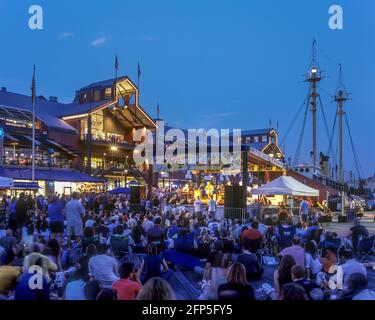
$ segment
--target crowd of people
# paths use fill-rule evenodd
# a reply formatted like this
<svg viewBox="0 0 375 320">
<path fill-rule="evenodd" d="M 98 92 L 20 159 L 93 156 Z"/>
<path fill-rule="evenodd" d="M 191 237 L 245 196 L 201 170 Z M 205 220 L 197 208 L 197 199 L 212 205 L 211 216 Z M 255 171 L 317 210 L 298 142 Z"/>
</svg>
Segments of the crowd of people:
<svg viewBox="0 0 375 320">
<path fill-rule="evenodd" d="M 54 194 L 47 197 L 39 196 L 35 198 L 21 193 L 17 199 L 4 195 L 1 203 L 0 224 L 0 300 L 48 300 L 52 299 L 81 300 L 170 300 L 181 298 L 174 287 L 176 270 L 189 270 L 200 277 L 199 286 L 201 293 L 196 299 L 207 300 L 334 300 L 375 300 L 375 293 L 368 287 L 368 270 L 375 267 L 373 263 L 360 261 L 361 257 L 369 253 L 368 246 L 373 246 L 374 238 L 357 218 L 344 238 L 323 229 L 313 213 L 309 213 L 308 205 L 303 202 L 297 219 L 292 218 L 287 210 L 281 209 L 277 217 L 268 217 L 261 221 L 253 217 L 243 220 L 216 218 L 217 205 L 213 198 L 205 205 L 197 198 L 191 212 L 174 203 L 177 196 L 172 192 L 154 191 L 154 200 L 143 200 L 140 205 L 131 205 L 127 195 L 111 195 L 107 193 L 74 193 L 68 196 Z M 274 269 L 273 279 L 267 279 L 267 272 L 270 268 Z"/>
</svg>

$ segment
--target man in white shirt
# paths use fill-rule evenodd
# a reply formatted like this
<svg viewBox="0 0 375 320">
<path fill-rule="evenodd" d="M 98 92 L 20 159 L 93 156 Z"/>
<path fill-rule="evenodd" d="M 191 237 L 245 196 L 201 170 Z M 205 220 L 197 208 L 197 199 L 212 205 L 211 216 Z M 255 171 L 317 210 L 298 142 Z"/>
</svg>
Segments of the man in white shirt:
<svg viewBox="0 0 375 320">
<path fill-rule="evenodd" d="M 216 210 L 216 206 L 217 208 L 216 201 L 212 198 L 214 197 L 211 197 L 207 204 L 209 216 L 210 216 L 215 219 L 216 217 L 215 218 Z"/>
<path fill-rule="evenodd" d="M 113 282 L 119 280 L 118 271 L 118 264 L 115 258 L 110 256 L 106 254 L 107 250 L 107 246 L 101 243 L 98 247 L 98 254 L 90 258 L 88 265 L 89 271 L 89 275 L 93 280 L 97 280 L 101 282 L 102 286 L 105 288 L 111 288 Z"/>
<path fill-rule="evenodd" d="M 198 198 L 194 201 L 194 212 L 195 216 L 201 214 L 202 212 L 202 200 L 201 202 L 200 197 L 196 197 Z"/>
<path fill-rule="evenodd" d="M 306 223 L 309 211 L 309 204 L 305 197 L 303 199 L 300 204 L 299 210 L 300 220 L 303 226 Z"/>
<path fill-rule="evenodd" d="M 67 228 L 67 232 L 69 237 L 80 237 L 82 236 L 82 232 L 83 226 L 82 218 L 85 212 L 85 209 L 82 204 L 78 199 L 78 193 L 74 192 L 70 201 L 68 201 L 65 207 L 66 217 Z"/>
</svg>

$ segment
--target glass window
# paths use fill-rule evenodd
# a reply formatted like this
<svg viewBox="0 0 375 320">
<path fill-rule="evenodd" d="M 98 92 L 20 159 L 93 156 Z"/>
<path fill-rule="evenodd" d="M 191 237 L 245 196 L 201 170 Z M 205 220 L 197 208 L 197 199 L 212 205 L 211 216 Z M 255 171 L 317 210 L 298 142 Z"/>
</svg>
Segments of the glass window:
<svg viewBox="0 0 375 320">
<path fill-rule="evenodd" d="M 259 142 L 259 137 L 257 136 L 254 137 L 254 142 L 257 143 Z"/>
<path fill-rule="evenodd" d="M 100 101 L 101 99 L 100 94 L 100 90 L 95 90 L 94 95 L 94 100 L 96 101 Z"/>
<path fill-rule="evenodd" d="M 277 136 L 273 135 L 271 137 L 271 143 L 275 144 L 276 142 L 276 137 Z"/>
<path fill-rule="evenodd" d="M 268 140 L 267 136 L 265 135 L 263 135 L 262 138 L 262 142 L 267 142 Z"/>
<path fill-rule="evenodd" d="M 111 99 L 112 97 L 112 88 L 106 88 L 105 91 L 105 99 Z"/>
</svg>

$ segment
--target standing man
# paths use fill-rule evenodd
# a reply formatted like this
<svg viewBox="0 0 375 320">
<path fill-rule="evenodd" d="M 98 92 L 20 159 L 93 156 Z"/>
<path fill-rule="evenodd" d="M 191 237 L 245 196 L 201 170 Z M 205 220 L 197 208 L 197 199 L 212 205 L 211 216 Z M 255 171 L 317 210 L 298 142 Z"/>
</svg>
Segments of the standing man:
<svg viewBox="0 0 375 320">
<path fill-rule="evenodd" d="M 215 221 L 216 217 L 216 209 L 217 205 L 215 200 L 214 200 L 212 196 L 211 197 L 207 204 L 209 216 L 211 216 Z"/>
<path fill-rule="evenodd" d="M 67 233 L 70 241 L 72 237 L 81 237 L 82 235 L 82 231 L 83 225 L 82 218 L 85 212 L 85 210 L 82 204 L 78 199 L 78 194 L 75 192 L 73 192 L 71 200 L 67 202 L 65 209 L 66 213 L 67 227 Z"/>
<path fill-rule="evenodd" d="M 199 195 L 196 200 L 194 202 L 194 218 L 199 215 L 201 215 L 202 211 L 202 200 L 201 202 Z"/>
<path fill-rule="evenodd" d="M 28 222 L 28 207 L 27 203 L 25 199 L 25 194 L 22 192 L 19 197 L 15 205 L 15 212 L 17 223 L 17 231 L 18 229 L 17 235 L 18 239 L 22 239 L 22 228 L 26 226 Z"/>
<path fill-rule="evenodd" d="M 307 202 L 306 197 L 304 197 L 300 204 L 299 213 L 301 221 L 302 226 L 305 226 L 305 224 L 307 220 L 309 209 L 309 203 Z"/>
</svg>

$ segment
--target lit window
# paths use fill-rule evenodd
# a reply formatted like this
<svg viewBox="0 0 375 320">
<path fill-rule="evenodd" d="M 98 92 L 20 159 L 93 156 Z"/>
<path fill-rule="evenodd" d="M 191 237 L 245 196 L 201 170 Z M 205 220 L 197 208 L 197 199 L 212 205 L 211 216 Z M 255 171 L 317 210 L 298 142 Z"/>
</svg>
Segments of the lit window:
<svg viewBox="0 0 375 320">
<path fill-rule="evenodd" d="M 257 136 L 254 137 L 254 142 L 257 143 L 259 142 L 259 137 Z"/>
<path fill-rule="evenodd" d="M 266 135 L 263 135 L 262 138 L 262 142 L 267 142 L 268 140 Z"/>
<path fill-rule="evenodd" d="M 112 88 L 106 88 L 105 91 L 105 99 L 110 99 L 112 96 Z"/>
</svg>

